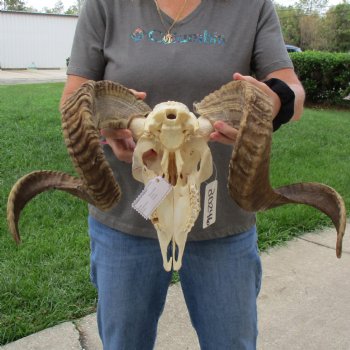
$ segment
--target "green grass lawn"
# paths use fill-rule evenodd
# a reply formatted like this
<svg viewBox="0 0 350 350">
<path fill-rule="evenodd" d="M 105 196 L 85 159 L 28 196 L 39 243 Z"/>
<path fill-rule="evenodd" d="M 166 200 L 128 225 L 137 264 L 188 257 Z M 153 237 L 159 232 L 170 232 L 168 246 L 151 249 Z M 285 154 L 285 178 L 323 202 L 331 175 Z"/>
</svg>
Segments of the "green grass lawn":
<svg viewBox="0 0 350 350">
<path fill-rule="evenodd" d="M 13 184 L 23 175 L 31 171 L 43 169 L 64 171 L 74 174 L 73 168 L 67 154 L 61 133 L 58 105 L 63 84 L 51 84 L 0 86 L 0 119 L 2 130 L 0 141 L 0 317 L 0 345 L 61 322 L 81 317 L 95 310 L 96 293 L 89 281 L 89 242 L 86 223 L 87 209 L 86 204 L 62 192 L 47 192 L 34 199 L 24 210 L 20 222 L 20 230 L 22 234 L 22 244 L 16 247 L 8 232 L 6 222 L 6 204 L 8 194 Z M 334 187 L 343 197 L 350 208 L 350 111 L 314 110 L 308 109 L 300 122 L 288 124 L 275 134 L 272 153 L 271 180 L 274 187 L 301 181 L 318 181 Z M 258 215 L 259 243 L 262 250 L 289 240 L 296 236 L 323 226 L 331 226 L 331 222 L 326 216 L 312 208 L 299 205 L 288 205 Z"/>
</svg>

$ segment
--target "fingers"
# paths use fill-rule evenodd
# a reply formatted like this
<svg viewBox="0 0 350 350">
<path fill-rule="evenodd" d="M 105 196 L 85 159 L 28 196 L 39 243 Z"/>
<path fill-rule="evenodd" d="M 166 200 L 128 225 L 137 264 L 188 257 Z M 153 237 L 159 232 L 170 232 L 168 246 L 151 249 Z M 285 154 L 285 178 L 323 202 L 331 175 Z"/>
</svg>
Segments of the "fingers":
<svg viewBox="0 0 350 350">
<path fill-rule="evenodd" d="M 218 142 L 229 145 L 233 145 L 235 142 L 238 132 L 238 130 L 221 121 L 218 121 L 213 124 L 215 130 L 214 132 L 210 134 L 210 140 Z"/>
<path fill-rule="evenodd" d="M 116 157 L 121 161 L 131 163 L 132 161 L 133 152 L 135 147 L 135 143 L 132 137 L 132 132 L 128 129 L 102 129 L 100 134 L 106 138 L 106 142 L 111 148 Z"/>
<path fill-rule="evenodd" d="M 143 153 L 142 157 L 143 163 L 147 165 L 148 162 L 154 161 L 157 156 L 157 152 L 155 150 L 151 149 L 152 150 L 149 150 L 144 153 Z"/>
<path fill-rule="evenodd" d="M 129 89 L 129 91 L 133 93 L 137 98 L 143 100 L 145 99 L 147 95 L 146 92 L 140 92 L 133 89 Z"/>
<path fill-rule="evenodd" d="M 236 80 L 246 81 L 254 85 L 259 88 L 266 94 L 270 97 L 272 104 L 272 114 L 274 118 L 278 113 L 281 107 L 281 102 L 279 96 L 273 91 L 264 83 L 250 76 L 244 76 L 239 73 L 234 73 L 233 75 L 233 79 Z"/>
<path fill-rule="evenodd" d="M 131 130 L 127 129 L 110 129 L 106 128 L 108 129 L 101 129 L 101 135 L 105 137 L 106 139 L 108 138 L 117 140 L 122 139 L 128 138 L 132 137 L 132 133 Z"/>
<path fill-rule="evenodd" d="M 132 148 L 132 144 L 128 142 L 125 140 L 115 140 L 107 139 L 107 143 L 111 148 L 115 156 L 121 161 L 128 163 L 132 163 L 132 159 L 134 150 L 134 145 Z"/>
<path fill-rule="evenodd" d="M 102 129 L 100 134 L 106 138 L 106 142 L 111 148 L 115 156 L 120 160 L 128 163 L 132 163 L 133 152 L 135 147 L 135 143 L 133 139 L 131 130 L 127 129 Z M 129 89 L 137 98 L 142 100 L 146 98 L 146 93 L 137 91 L 133 89 Z"/>
<path fill-rule="evenodd" d="M 124 162 L 131 163 L 132 161 L 133 153 L 135 148 L 135 144 L 131 130 L 127 129 L 109 129 L 107 128 L 100 131 L 101 135 L 105 137 L 107 143 L 111 148 L 114 154 L 119 160 Z M 144 100 L 146 98 L 147 94 L 144 92 L 137 91 L 133 89 L 129 89 L 130 92 L 134 94 L 136 98 Z M 158 155 L 152 150 L 144 154 L 144 161 L 150 160 Z"/>
<path fill-rule="evenodd" d="M 262 90 L 266 93 L 269 89 L 270 90 L 268 86 L 262 82 L 259 81 L 251 76 L 243 76 L 242 74 L 238 73 L 234 73 L 233 75 L 233 79 L 235 80 L 246 81 L 256 86 Z"/>
<path fill-rule="evenodd" d="M 253 80 L 257 80 L 253 78 L 254 77 L 248 76 L 243 76 L 242 74 L 238 73 L 234 73 L 233 75 L 233 79 L 236 80 L 240 80 L 252 82 Z"/>
</svg>

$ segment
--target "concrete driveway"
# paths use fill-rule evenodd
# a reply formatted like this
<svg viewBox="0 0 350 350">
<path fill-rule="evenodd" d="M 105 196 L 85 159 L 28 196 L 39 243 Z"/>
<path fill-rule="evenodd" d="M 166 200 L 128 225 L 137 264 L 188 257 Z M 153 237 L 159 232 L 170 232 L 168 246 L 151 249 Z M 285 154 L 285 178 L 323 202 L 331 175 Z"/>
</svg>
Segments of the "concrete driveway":
<svg viewBox="0 0 350 350">
<path fill-rule="evenodd" d="M 66 79 L 66 69 L 49 70 L 43 69 L 37 70 L 39 69 L 26 69 L 24 70 L 0 70 L 0 85 L 19 84 L 43 83 L 48 82 L 64 82 Z"/>
</svg>

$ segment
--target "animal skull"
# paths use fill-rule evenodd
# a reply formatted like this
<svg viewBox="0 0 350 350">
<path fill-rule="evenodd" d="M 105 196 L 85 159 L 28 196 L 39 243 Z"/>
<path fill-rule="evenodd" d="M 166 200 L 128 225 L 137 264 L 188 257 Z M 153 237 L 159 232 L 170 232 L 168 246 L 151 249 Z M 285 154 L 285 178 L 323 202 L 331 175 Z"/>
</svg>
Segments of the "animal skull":
<svg viewBox="0 0 350 350">
<path fill-rule="evenodd" d="M 187 236 L 194 224 L 200 211 L 200 184 L 212 175 L 212 159 L 210 150 L 207 144 L 208 138 L 202 133 L 212 127 L 207 119 L 197 119 L 195 115 L 189 111 L 186 106 L 178 102 L 166 102 L 157 105 L 144 121 L 144 130 L 142 135 L 138 140 L 134 153 L 132 171 L 134 178 L 146 184 L 157 176 L 163 176 L 172 186 L 172 190 L 152 214 L 151 220 L 158 234 L 165 270 L 170 271 L 172 267 L 177 271 L 180 267 Z M 155 151 L 156 156 L 147 161 L 143 156 L 150 150 Z M 172 256 L 167 262 L 167 249 L 172 240 Z M 130 127 L 133 131 L 133 122 Z"/>
<path fill-rule="evenodd" d="M 133 174 L 136 179 L 146 184 L 156 176 L 162 176 L 172 185 L 172 191 L 151 215 L 151 220 L 158 233 L 165 270 L 179 269 L 187 236 L 199 214 L 199 186 L 212 174 L 212 161 L 207 141 L 215 120 L 222 120 L 239 130 L 229 166 L 228 188 L 232 198 L 245 210 L 254 212 L 267 210 L 284 204 L 293 203 L 307 204 L 320 210 L 331 218 L 337 230 L 336 254 L 340 259 L 346 222 L 345 202 L 334 189 L 319 183 L 299 183 L 272 189 L 269 180 L 269 164 L 272 133 L 272 117 L 270 100 L 261 90 L 246 82 L 240 81 L 230 82 L 194 105 L 194 110 L 199 116 L 198 120 L 183 104 L 175 102 L 160 103 L 152 110 L 147 104 L 137 98 L 123 86 L 109 81 L 91 82 L 86 83 L 68 99 L 62 109 L 62 126 L 67 148 L 80 178 L 59 172 L 47 171 L 37 171 L 24 176 L 13 187 L 8 198 L 7 217 L 10 231 L 18 244 L 20 240 L 18 224 L 21 211 L 28 201 L 41 192 L 54 188 L 68 192 L 94 205 L 102 210 L 107 210 L 118 202 L 121 192 L 100 145 L 99 128 L 130 128 L 137 143 L 133 161 Z M 172 258 L 167 260 L 166 250 L 172 242 Z M 150 150 L 155 151 L 156 156 L 152 158 L 145 157 Z M 176 259 L 176 247 L 179 253 Z"/>
</svg>

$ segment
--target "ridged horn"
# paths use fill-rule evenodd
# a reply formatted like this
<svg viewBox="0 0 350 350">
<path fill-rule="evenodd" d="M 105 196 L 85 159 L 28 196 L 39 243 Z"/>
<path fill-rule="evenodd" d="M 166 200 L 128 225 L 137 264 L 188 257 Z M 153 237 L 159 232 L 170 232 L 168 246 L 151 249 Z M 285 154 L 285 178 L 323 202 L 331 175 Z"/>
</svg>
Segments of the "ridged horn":
<svg viewBox="0 0 350 350">
<path fill-rule="evenodd" d="M 325 213 L 332 221 L 337 231 L 336 254 L 339 259 L 342 253 L 342 242 L 346 226 L 346 210 L 344 201 L 337 191 L 326 185 L 318 183 L 298 183 L 278 188 L 275 191 L 279 198 L 272 205 L 277 206 L 284 204 L 292 203 L 307 204 Z M 279 204 L 280 200 L 282 203 Z"/>
<path fill-rule="evenodd" d="M 228 188 L 231 196 L 243 209 L 254 212 L 267 210 L 284 204 L 295 203 L 309 205 L 321 211 L 331 218 L 337 230 L 337 238 L 336 251 L 337 257 L 341 257 L 342 241 L 345 232 L 346 220 L 346 212 L 344 202 L 340 195 L 333 188 L 317 183 L 301 183 L 284 186 L 275 190 L 271 187 L 269 179 L 269 170 L 272 135 L 272 109 L 270 100 L 260 89 L 244 81 L 234 81 L 225 85 L 220 89 L 209 95 L 194 106 L 197 113 L 213 122 L 217 120 L 222 120 L 238 129 L 238 133 L 229 166 Z"/>
<path fill-rule="evenodd" d="M 118 202 L 121 192 L 118 183 L 116 182 L 111 169 L 105 158 L 100 142 L 100 137 L 99 130 L 103 128 L 127 128 L 130 121 L 136 116 L 146 116 L 151 110 L 149 106 L 141 100 L 137 99 L 128 89 L 121 85 L 110 81 L 98 81 L 100 82 L 89 81 L 82 85 L 80 89 L 66 101 L 61 110 L 62 116 L 62 127 L 66 145 L 76 170 L 80 176 L 89 195 L 93 200 L 98 208 L 104 210 L 108 209 Z"/>
<path fill-rule="evenodd" d="M 77 171 L 81 178 L 76 178 L 62 172 L 42 171 L 33 172 L 21 178 L 13 187 L 8 198 L 7 215 L 9 228 L 16 242 L 20 242 L 20 235 L 18 229 L 20 214 L 26 203 L 38 194 L 49 189 L 59 189 L 70 193 L 90 203 L 103 210 L 107 210 L 117 203 L 121 194 L 120 188 L 114 178 L 113 173 L 105 158 L 100 142 L 99 128 L 127 128 L 132 120 L 138 117 L 145 117 L 151 109 L 143 101 L 139 100 L 126 88 L 121 85 L 108 81 L 93 82 L 89 81 L 81 86 L 73 95 L 69 97 L 61 109 L 62 117 L 62 127 L 66 146 Z"/>
<path fill-rule="evenodd" d="M 86 191 L 81 180 L 65 173 L 52 171 L 35 171 L 24 176 L 18 180 L 12 188 L 8 198 L 7 211 L 7 217 L 8 225 L 13 237 L 18 244 L 20 241 L 20 236 L 18 226 L 20 214 L 26 203 L 40 193 L 52 189 L 58 189 L 72 194 L 92 204 L 95 204 Z"/>
</svg>

